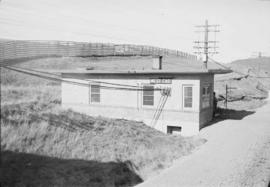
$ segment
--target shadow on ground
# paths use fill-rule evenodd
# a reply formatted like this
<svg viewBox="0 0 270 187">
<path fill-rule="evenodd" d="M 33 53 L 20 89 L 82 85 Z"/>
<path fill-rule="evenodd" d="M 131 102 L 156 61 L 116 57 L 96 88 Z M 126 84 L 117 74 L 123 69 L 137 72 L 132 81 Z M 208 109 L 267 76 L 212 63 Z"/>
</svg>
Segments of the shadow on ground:
<svg viewBox="0 0 270 187">
<path fill-rule="evenodd" d="M 211 122 L 204 127 L 214 125 L 215 123 L 226 120 L 241 120 L 247 116 L 248 116 L 255 113 L 255 111 L 238 110 L 229 109 L 219 108 L 218 109 L 215 116 Z"/>
<path fill-rule="evenodd" d="M 3 151 L 2 154 L 1 185 L 4 186 L 86 186 L 97 187 L 112 186 L 120 187 L 133 186 L 143 181 L 133 170 L 130 162 L 121 163 L 111 162 L 103 163 L 95 161 L 77 160 L 68 160 L 51 157 L 37 155 L 33 154 L 12 152 L 13 151 Z"/>
</svg>

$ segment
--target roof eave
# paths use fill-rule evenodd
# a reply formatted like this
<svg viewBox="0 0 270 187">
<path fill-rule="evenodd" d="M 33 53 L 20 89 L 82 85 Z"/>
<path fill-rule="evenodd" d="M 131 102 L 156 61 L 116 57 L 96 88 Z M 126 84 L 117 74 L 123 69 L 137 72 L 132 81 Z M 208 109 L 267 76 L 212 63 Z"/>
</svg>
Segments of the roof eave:
<svg viewBox="0 0 270 187">
<path fill-rule="evenodd" d="M 208 70 L 209 73 L 218 74 L 225 74 L 234 72 L 230 69 L 211 69 L 213 70 Z"/>
</svg>

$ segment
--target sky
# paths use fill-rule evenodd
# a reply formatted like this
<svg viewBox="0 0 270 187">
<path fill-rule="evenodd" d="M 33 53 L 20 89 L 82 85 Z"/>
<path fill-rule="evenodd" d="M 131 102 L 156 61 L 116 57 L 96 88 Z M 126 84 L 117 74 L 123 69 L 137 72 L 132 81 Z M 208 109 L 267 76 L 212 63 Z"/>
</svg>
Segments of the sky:
<svg viewBox="0 0 270 187">
<path fill-rule="evenodd" d="M 217 34 L 209 33 L 209 40 L 219 40 L 218 47 L 219 54 L 210 57 L 216 60 L 224 63 L 239 59 L 252 57 L 257 52 L 262 52 L 263 55 L 270 56 L 270 0 L 0 0 L 0 38 L 27 40 L 59 40 L 76 41 L 137 44 L 148 45 L 180 50 L 185 52 L 192 53 L 196 51 L 193 47 L 194 41 L 203 39 L 203 33 L 194 32 L 200 30 L 194 26 L 204 24 L 206 18 L 210 24 L 216 24 L 220 25 Z"/>
</svg>

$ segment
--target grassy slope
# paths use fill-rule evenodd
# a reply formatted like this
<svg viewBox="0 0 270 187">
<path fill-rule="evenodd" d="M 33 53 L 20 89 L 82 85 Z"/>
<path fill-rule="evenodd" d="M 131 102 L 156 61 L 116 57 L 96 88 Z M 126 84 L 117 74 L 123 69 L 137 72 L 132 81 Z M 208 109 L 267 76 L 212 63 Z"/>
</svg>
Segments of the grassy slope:
<svg viewBox="0 0 270 187">
<path fill-rule="evenodd" d="M 130 186 L 138 183 L 168 166 L 177 158 L 190 153 L 196 147 L 204 141 L 191 138 L 185 138 L 178 136 L 170 136 L 159 132 L 147 126 L 140 122 L 115 119 L 109 119 L 101 117 L 92 117 L 84 115 L 68 110 L 63 110 L 60 106 L 60 88 L 59 84 L 1 69 L 1 148 L 6 152 L 2 155 L 3 173 L 8 173 L 1 179 L 4 184 L 10 184 L 13 180 L 12 176 L 21 176 L 14 182 L 17 184 L 44 185 L 51 184 L 61 185 L 72 184 L 82 186 Z M 84 163 L 85 161 L 86 165 L 82 164 L 75 166 L 76 163 Z M 27 63 L 20 66 L 29 67 Z M 21 154 L 17 152 L 30 153 L 28 154 Z M 73 183 L 76 181 L 81 181 L 81 183 Z M 68 179 L 72 176 L 75 179 Z M 28 166 L 30 162 L 31 167 Z"/>
</svg>

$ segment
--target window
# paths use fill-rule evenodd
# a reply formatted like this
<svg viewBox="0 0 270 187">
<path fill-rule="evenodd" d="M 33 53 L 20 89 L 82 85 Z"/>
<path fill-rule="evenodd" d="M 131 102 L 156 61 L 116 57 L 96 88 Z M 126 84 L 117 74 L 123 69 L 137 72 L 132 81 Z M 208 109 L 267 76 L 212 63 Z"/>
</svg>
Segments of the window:
<svg viewBox="0 0 270 187">
<path fill-rule="evenodd" d="M 184 98 L 184 102 L 183 104 L 184 108 L 192 108 L 193 104 L 193 91 L 192 86 L 183 86 Z"/>
<path fill-rule="evenodd" d="M 181 132 L 182 128 L 181 126 L 167 126 L 167 134 L 179 134 Z"/>
<path fill-rule="evenodd" d="M 99 103 L 100 101 L 100 86 L 98 85 L 91 85 L 91 91 L 90 89 L 91 93 L 91 102 L 94 102 Z"/>
<path fill-rule="evenodd" d="M 206 87 L 203 87 L 203 90 L 202 95 L 205 95 L 206 93 Z"/>
<path fill-rule="evenodd" d="M 202 91 L 202 108 L 206 108 L 210 106 L 210 84 L 207 84 L 203 86 Z"/>
<path fill-rule="evenodd" d="M 154 86 L 143 86 L 143 105 L 147 105 L 152 106 L 154 105 Z"/>
</svg>

